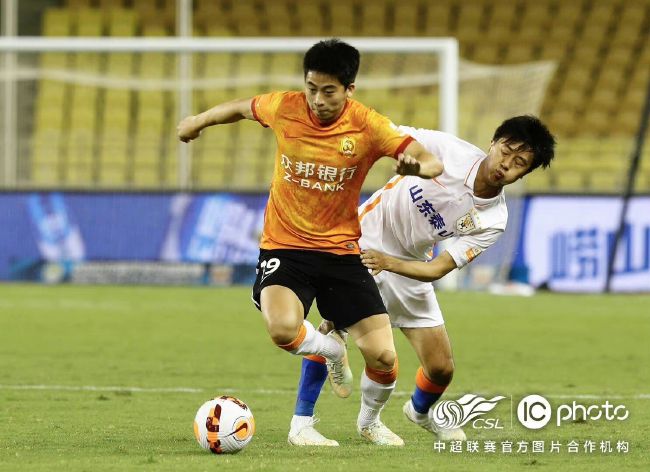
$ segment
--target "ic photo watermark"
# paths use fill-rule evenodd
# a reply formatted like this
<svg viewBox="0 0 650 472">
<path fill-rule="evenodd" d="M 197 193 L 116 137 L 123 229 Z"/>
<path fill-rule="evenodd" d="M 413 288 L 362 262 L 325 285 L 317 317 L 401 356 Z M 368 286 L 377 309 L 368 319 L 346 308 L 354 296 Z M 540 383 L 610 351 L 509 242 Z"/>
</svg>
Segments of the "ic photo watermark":
<svg viewBox="0 0 650 472">
<path fill-rule="evenodd" d="M 447 400 L 439 402 L 430 412 L 430 419 L 438 429 L 464 428 L 470 437 L 468 429 L 481 430 L 503 430 L 507 428 L 513 429 L 517 422 L 526 429 L 533 431 L 547 427 L 563 427 L 575 422 L 624 421 L 629 418 L 630 412 L 626 406 L 606 400 L 590 404 L 575 400 L 560 403 L 553 406 L 547 398 L 538 394 L 527 395 L 520 399 L 516 399 L 510 396 L 509 415 L 504 412 L 504 408 L 495 408 L 500 404 L 508 404 L 507 397 L 502 394 L 487 398 L 476 394 L 466 394 L 456 400 Z M 580 439 L 576 438 L 562 441 L 537 439 L 528 441 L 524 440 L 473 440 L 444 442 L 435 440 L 434 447 L 435 452 L 464 453 L 475 453 L 479 452 L 508 454 L 547 453 L 590 454 L 594 453 L 607 454 L 627 454 L 631 448 L 628 440 L 605 438 Z"/>
<path fill-rule="evenodd" d="M 585 405 L 576 401 L 560 404 L 553 408 L 546 398 L 537 394 L 531 394 L 520 400 L 517 407 L 517 418 L 522 426 L 528 429 L 535 430 L 543 428 L 555 417 L 555 425 L 559 427 L 565 422 L 590 421 L 623 421 L 629 418 L 629 411 L 625 405 L 616 405 L 607 400 L 599 404 Z"/>
</svg>

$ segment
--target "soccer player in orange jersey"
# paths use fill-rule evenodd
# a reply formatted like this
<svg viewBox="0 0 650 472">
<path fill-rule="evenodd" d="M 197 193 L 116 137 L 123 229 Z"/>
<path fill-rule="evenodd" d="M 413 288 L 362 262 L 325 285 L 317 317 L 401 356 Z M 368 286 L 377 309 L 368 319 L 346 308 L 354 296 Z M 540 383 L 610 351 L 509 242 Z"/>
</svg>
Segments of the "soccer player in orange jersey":
<svg viewBox="0 0 650 472">
<path fill-rule="evenodd" d="M 271 340 L 282 349 L 301 356 L 322 356 L 326 358 L 332 383 L 339 396 L 349 396 L 352 378 L 347 362 L 343 341 L 335 330 L 324 336 L 305 319 L 315 298 L 320 312 L 339 329 L 346 328 L 363 355 L 366 365 L 361 380 L 362 403 L 356 426 L 360 435 L 374 444 L 401 446 L 403 441 L 379 421 L 379 414 L 394 389 L 397 372 L 397 360 L 389 318 L 373 278 L 361 263 L 358 241 L 361 234 L 357 214 L 361 185 L 371 166 L 382 156 L 397 158 L 396 171 L 400 174 L 432 178 L 440 175 L 443 169 L 441 161 L 408 135 L 400 133 L 388 119 L 352 99 L 359 62 L 359 51 L 346 43 L 333 39 L 316 43 L 305 54 L 303 63 L 305 91 L 276 92 L 220 104 L 200 114 L 183 119 L 178 126 L 178 137 L 185 142 L 198 138 L 203 128 L 247 119 L 256 121 L 274 132 L 278 143 L 274 174 L 266 210 L 253 299 L 262 313 Z"/>
</svg>

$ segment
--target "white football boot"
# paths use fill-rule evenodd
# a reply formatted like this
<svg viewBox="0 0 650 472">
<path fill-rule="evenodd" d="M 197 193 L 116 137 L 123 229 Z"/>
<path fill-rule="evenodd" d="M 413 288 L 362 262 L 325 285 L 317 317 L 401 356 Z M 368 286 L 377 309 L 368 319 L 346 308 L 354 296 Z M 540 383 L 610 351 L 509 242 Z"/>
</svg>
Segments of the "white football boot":
<svg viewBox="0 0 650 472">
<path fill-rule="evenodd" d="M 445 441 L 464 441 L 467 439 L 465 433 L 460 427 L 447 429 L 438 427 L 430 416 L 430 413 L 425 415 L 420 413 L 415 410 L 410 399 L 403 405 L 403 412 L 407 419 L 437 436 L 438 440 Z"/>
<path fill-rule="evenodd" d="M 312 416 L 298 416 L 294 415 L 291 422 L 290 432 L 288 436 L 288 443 L 297 446 L 324 446 L 328 447 L 339 446 L 338 442 L 334 440 L 326 438 L 313 427 L 319 420 Z"/>
<path fill-rule="evenodd" d="M 404 446 L 404 442 L 403 439 L 393 432 L 378 419 L 373 423 L 366 427 L 361 427 L 357 426 L 357 431 L 362 438 L 376 445 L 383 446 Z"/>
<path fill-rule="evenodd" d="M 464 441 L 467 439 L 466 435 L 463 430 L 459 427 L 453 428 L 439 428 L 432 420 L 431 426 L 434 433 L 440 441 Z"/>
<path fill-rule="evenodd" d="M 346 344 L 347 333 L 343 331 L 332 330 L 327 334 L 341 344 L 344 349 L 344 357 L 339 361 L 333 361 L 326 358 L 326 364 L 328 373 L 328 377 L 334 393 L 341 398 L 346 398 L 350 396 L 352 389 L 353 376 L 349 365 Z"/>
<path fill-rule="evenodd" d="M 431 420 L 428 414 L 424 414 L 417 412 L 414 408 L 412 403 L 410 399 L 407 400 L 402 409 L 404 414 L 408 420 L 416 424 L 431 433 L 434 433 Z"/>
</svg>

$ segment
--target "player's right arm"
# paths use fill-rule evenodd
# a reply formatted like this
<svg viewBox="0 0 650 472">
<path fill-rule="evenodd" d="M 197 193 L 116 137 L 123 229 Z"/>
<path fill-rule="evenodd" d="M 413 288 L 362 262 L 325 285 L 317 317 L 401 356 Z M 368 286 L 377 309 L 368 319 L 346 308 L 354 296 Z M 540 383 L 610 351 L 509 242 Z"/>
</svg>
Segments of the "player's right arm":
<svg viewBox="0 0 650 472">
<path fill-rule="evenodd" d="M 430 262 L 418 261 L 408 261 L 393 257 L 381 252 L 373 250 L 364 250 L 361 254 L 361 259 L 363 264 L 372 271 L 372 276 L 376 275 L 385 270 L 410 278 L 424 282 L 432 282 L 441 278 L 458 267 L 449 252 L 444 251 Z"/>
<path fill-rule="evenodd" d="M 199 137 L 202 130 L 207 127 L 221 124 L 232 123 L 244 119 L 255 120 L 251 107 L 252 102 L 252 98 L 234 100 L 217 105 L 202 113 L 184 118 L 177 126 L 177 133 L 180 140 L 184 142 L 188 142 Z"/>
</svg>

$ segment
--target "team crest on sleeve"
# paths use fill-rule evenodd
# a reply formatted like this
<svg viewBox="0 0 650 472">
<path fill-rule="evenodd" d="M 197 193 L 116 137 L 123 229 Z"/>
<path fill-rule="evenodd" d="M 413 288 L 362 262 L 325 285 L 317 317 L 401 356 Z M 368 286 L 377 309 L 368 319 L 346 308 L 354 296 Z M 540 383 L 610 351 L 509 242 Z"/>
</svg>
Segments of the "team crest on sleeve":
<svg viewBox="0 0 650 472">
<path fill-rule="evenodd" d="M 339 152 L 345 156 L 349 158 L 355 155 L 356 142 L 353 138 L 345 136 L 341 141 L 339 148 Z"/>
</svg>

